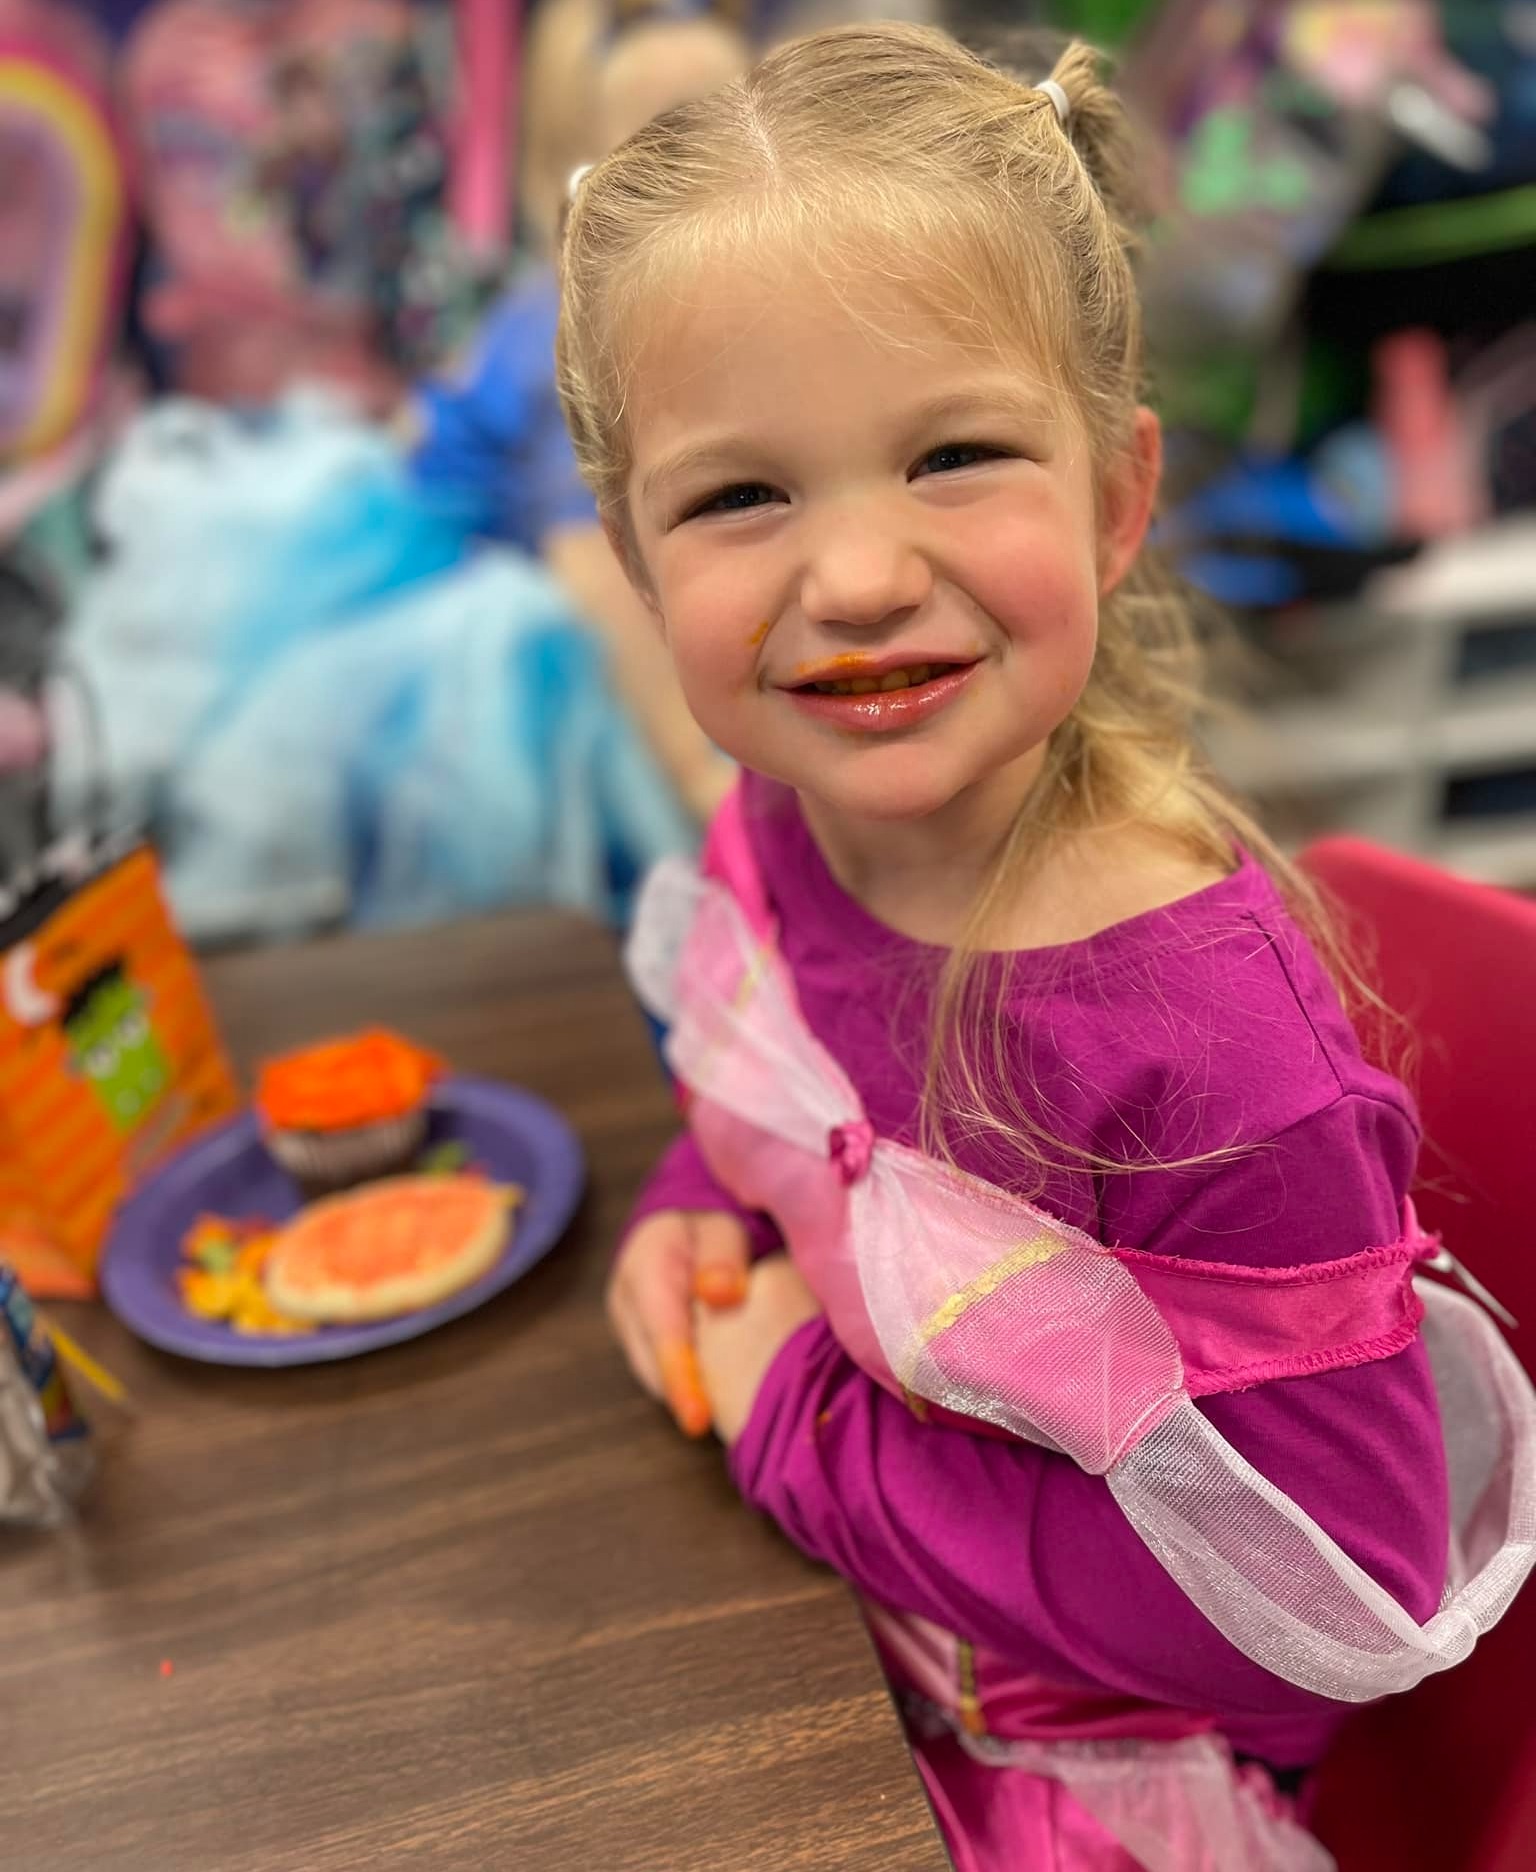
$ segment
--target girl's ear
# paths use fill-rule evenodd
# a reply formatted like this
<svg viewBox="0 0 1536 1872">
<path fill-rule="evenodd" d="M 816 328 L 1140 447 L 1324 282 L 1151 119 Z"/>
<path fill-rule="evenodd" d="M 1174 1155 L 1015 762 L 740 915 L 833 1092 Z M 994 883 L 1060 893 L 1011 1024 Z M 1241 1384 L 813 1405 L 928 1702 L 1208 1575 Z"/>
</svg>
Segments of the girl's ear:
<svg viewBox="0 0 1536 1872">
<path fill-rule="evenodd" d="M 602 523 L 606 538 L 630 587 L 651 614 L 658 626 L 662 625 L 662 615 L 647 573 L 636 547 L 630 527 L 617 517 L 605 516 Z"/>
<path fill-rule="evenodd" d="M 1103 493 L 1099 549 L 1101 597 L 1107 596 L 1121 583 L 1143 545 L 1155 505 L 1162 472 L 1162 442 L 1159 418 L 1143 405 L 1137 409 L 1130 441 L 1112 466 Z"/>
</svg>

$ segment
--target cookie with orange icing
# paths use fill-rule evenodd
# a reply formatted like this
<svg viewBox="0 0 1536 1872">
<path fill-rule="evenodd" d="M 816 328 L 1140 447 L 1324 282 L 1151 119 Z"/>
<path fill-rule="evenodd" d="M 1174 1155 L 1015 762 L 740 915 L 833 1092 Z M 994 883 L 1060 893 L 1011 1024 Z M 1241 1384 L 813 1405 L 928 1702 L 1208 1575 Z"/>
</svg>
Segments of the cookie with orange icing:
<svg viewBox="0 0 1536 1872">
<path fill-rule="evenodd" d="M 283 1315 L 322 1324 L 349 1323 L 389 1318 L 434 1304 L 488 1272 L 503 1252 L 520 1191 L 494 1185 L 478 1175 L 450 1177 L 419 1176 L 390 1178 L 311 1205 L 272 1241 L 265 1260 L 265 1287 L 272 1306 Z"/>
</svg>

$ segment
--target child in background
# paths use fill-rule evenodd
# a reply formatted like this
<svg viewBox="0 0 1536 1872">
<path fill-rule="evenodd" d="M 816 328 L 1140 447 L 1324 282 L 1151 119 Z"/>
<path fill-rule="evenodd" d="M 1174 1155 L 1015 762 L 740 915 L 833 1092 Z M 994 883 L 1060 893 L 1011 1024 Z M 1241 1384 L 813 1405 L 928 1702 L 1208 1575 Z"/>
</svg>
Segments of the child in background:
<svg viewBox="0 0 1536 1872">
<path fill-rule="evenodd" d="M 1528 1571 L 1535 1399 L 1508 1350 L 1470 1301 L 1412 1279 L 1429 1252 L 1406 1201 L 1420 1137 L 1405 1088 L 1365 1058 L 1340 999 L 1350 980 L 1305 883 L 1205 772 L 1192 737 L 1200 669 L 1189 612 L 1142 554 L 1160 470 L 1158 421 L 1142 403 L 1133 159 L 1119 107 L 1081 45 L 1029 85 L 922 29 L 878 26 L 821 34 L 780 49 L 743 80 L 649 124 L 580 181 L 562 248 L 561 389 L 584 476 L 702 729 L 745 770 L 713 826 L 702 878 L 674 873 L 651 886 L 631 955 L 688 1095 L 689 1125 L 645 1190 L 614 1268 L 609 1308 L 636 1376 L 694 1434 L 714 1423 L 744 1496 L 862 1593 L 960 1872 L 1275 1872 L 1327 1866 L 1298 1803 L 1348 1704 L 1401 1688 L 1462 1656 Z M 1454 1529 L 1448 1503 L 1482 1499 Z"/>
<path fill-rule="evenodd" d="M 705 818 L 729 783 L 731 768 L 699 732 L 678 693 L 669 661 L 616 563 L 575 463 L 554 385 L 554 340 L 559 291 L 549 261 L 572 172 L 666 108 L 738 76 L 748 62 L 740 34 L 712 18 L 637 17 L 615 40 L 606 39 L 607 9 L 593 0 L 548 0 L 533 16 L 527 53 L 523 204 L 526 227 L 535 244 L 535 261 L 491 313 L 458 377 L 424 386 L 414 413 L 416 473 L 422 484 L 470 504 L 475 529 L 542 559 L 582 613 L 602 631 L 619 689 L 686 804 Z"/>
</svg>

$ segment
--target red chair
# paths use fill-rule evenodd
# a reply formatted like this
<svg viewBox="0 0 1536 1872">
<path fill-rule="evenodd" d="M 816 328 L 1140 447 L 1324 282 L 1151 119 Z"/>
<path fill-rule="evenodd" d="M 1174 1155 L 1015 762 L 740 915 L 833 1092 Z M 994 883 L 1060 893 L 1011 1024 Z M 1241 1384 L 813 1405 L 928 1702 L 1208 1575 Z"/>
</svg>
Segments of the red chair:
<svg viewBox="0 0 1536 1872">
<path fill-rule="evenodd" d="M 1388 1004 L 1411 1021 L 1420 1051 L 1416 1080 L 1427 1139 L 1416 1202 L 1420 1215 L 1522 1323 L 1510 1340 L 1528 1370 L 1536 1372 L 1536 903 L 1454 878 L 1428 865 L 1351 838 L 1314 845 L 1302 862 L 1375 946 L 1375 982 Z M 1314 1824 L 1346 1872 L 1536 1872 L 1536 1589 L 1533 1583 L 1465 1664 L 1363 1714 L 1350 1725 L 1324 1771 Z"/>
</svg>

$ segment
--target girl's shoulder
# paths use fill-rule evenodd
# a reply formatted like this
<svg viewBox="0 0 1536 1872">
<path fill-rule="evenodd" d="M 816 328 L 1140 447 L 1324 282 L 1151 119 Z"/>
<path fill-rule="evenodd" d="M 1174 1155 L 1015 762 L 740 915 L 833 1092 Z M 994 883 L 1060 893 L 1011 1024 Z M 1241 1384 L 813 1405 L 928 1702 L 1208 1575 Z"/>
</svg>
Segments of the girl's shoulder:
<svg viewBox="0 0 1536 1872">
<path fill-rule="evenodd" d="M 1064 843 L 1049 856 L 998 928 L 995 947 L 1014 952 L 1034 952 L 1093 942 L 1118 930 L 1134 938 L 1141 920 L 1188 903 L 1199 909 L 1204 895 L 1239 874 L 1246 885 L 1247 866 L 1238 852 L 1223 864 L 1195 854 L 1171 841 L 1154 841 L 1134 832 L 1083 836 Z"/>
<path fill-rule="evenodd" d="M 1401 1080 L 1367 1057 L 1333 979 L 1264 867 L 1243 853 L 1230 871 L 1178 898 L 1133 914 L 1080 942 L 1014 957 L 1006 1005 L 1020 1083 L 1046 1088 L 1050 1110 L 1070 1118 L 1077 1137 L 1109 1161 L 1163 1167 L 1157 1173 L 1108 1178 L 1098 1192 L 1101 1236 L 1156 1250 L 1267 1266 L 1330 1258 L 1394 1240 L 1421 1143 L 1415 1102 Z"/>
<path fill-rule="evenodd" d="M 1109 1103 L 1133 1111 L 1160 1140 L 1159 1155 L 1184 1155 L 1185 1131 L 1199 1133 L 1201 1149 L 1221 1149 L 1265 1143 L 1319 1114 L 1340 1106 L 1377 1113 L 1375 1121 L 1416 1140 L 1418 1121 L 1412 1098 L 1398 1078 L 1367 1058 L 1335 980 L 1268 873 L 1251 855 L 1240 853 L 1228 873 L 1107 926 L 1081 941 L 1015 956 L 1006 1001 L 1025 1053 L 1048 1052 L 1070 1058 L 1074 1072 L 1103 1088 Z"/>
</svg>

